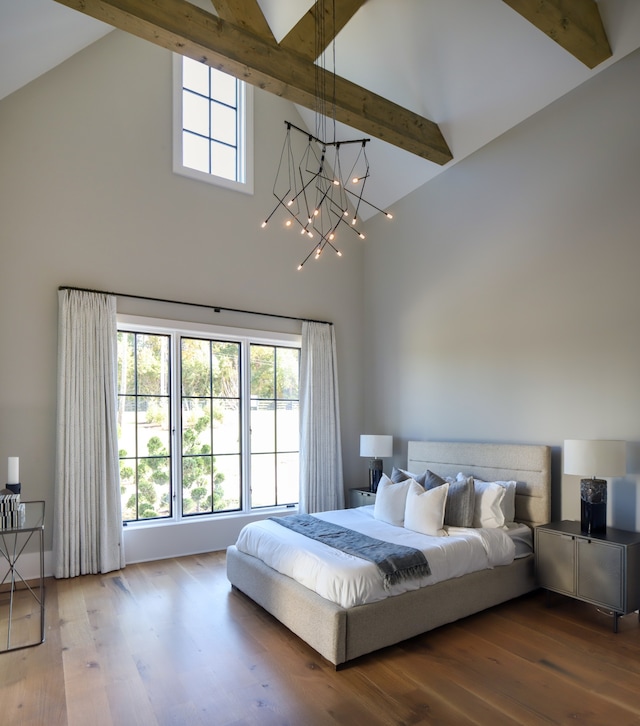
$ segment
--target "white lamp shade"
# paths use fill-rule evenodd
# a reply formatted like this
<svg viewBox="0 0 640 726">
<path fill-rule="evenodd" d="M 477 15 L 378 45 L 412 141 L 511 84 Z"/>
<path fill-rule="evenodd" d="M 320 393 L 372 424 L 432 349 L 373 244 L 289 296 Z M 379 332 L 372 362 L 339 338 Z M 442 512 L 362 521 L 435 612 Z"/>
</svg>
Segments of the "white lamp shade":
<svg viewBox="0 0 640 726">
<path fill-rule="evenodd" d="M 360 435 L 360 457 L 383 458 L 392 456 L 393 450 L 393 437 L 390 435 Z"/>
<path fill-rule="evenodd" d="M 624 476 L 626 472 L 626 442 L 617 440 L 564 440 L 564 473 L 585 477 L 603 478 Z"/>
</svg>

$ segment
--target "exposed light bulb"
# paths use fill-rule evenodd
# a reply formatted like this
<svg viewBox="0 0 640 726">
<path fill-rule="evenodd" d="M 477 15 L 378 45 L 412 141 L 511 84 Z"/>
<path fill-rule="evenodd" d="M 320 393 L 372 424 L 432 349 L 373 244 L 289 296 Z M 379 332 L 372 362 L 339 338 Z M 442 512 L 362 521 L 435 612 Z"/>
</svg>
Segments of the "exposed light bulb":
<svg viewBox="0 0 640 726">
<path fill-rule="evenodd" d="M 351 224 L 354 225 L 357 223 L 357 218 L 354 216 L 352 220 Z"/>
<path fill-rule="evenodd" d="M 313 234 L 310 230 L 306 232 L 308 233 L 307 234 L 309 238 L 313 238 Z"/>
<path fill-rule="evenodd" d="M 362 239 L 365 239 L 365 235 L 363 233 L 359 233 L 359 237 Z"/>
<path fill-rule="evenodd" d="M 318 216 L 320 212 L 319 209 L 316 208 L 314 211 L 314 216 Z"/>
<path fill-rule="evenodd" d="M 333 182 L 334 185 L 339 186 L 340 184 L 340 183 L 338 179 L 334 179 Z"/>
<path fill-rule="evenodd" d="M 334 233 L 330 233 L 329 238 L 327 238 L 331 241 L 335 239 L 335 235 Z"/>
<path fill-rule="evenodd" d="M 393 219 L 393 215 L 392 214 L 387 212 L 386 215 L 387 218 L 389 219 Z"/>
<path fill-rule="evenodd" d="M 352 180 L 352 183 L 355 184 L 359 183 L 360 179 L 358 177 L 354 177 Z"/>
<path fill-rule="evenodd" d="M 337 256 L 341 257 L 342 256 L 342 252 L 339 250 L 336 251 Z"/>
<path fill-rule="evenodd" d="M 299 266 L 297 268 L 298 271 L 302 270 L 303 265 L 301 264 L 299 264 Z"/>
<path fill-rule="evenodd" d="M 287 202 L 287 206 L 292 206 L 294 202 L 294 201 L 295 200 L 291 199 Z"/>
<path fill-rule="evenodd" d="M 292 222 L 290 219 L 286 220 L 285 225 L 285 226 L 290 227 L 292 223 Z"/>
<path fill-rule="evenodd" d="M 267 225 L 267 221 L 263 221 L 261 225 L 261 228 L 265 228 Z"/>
<path fill-rule="evenodd" d="M 301 230 L 301 235 L 304 235 L 307 231 L 304 227 Z"/>
<path fill-rule="evenodd" d="M 348 210 L 344 210 L 343 215 L 344 217 L 348 217 L 349 213 Z"/>
</svg>

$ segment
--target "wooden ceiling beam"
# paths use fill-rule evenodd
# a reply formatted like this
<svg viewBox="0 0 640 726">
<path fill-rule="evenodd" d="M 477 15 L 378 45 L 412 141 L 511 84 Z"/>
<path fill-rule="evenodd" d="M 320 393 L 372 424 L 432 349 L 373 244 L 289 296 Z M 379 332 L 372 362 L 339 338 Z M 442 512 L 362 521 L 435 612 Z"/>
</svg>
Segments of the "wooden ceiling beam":
<svg viewBox="0 0 640 726">
<path fill-rule="evenodd" d="M 215 67 L 262 89 L 311 109 L 315 109 L 317 73 L 321 75 L 321 87 L 333 87 L 333 76 L 298 54 L 283 48 L 183 0 L 57 0 L 57 2 L 168 49 Z M 435 123 L 338 76 L 335 80 L 336 120 L 441 165 L 451 160 L 452 155 L 442 134 Z"/>
<path fill-rule="evenodd" d="M 257 0 L 211 0 L 219 17 L 239 27 L 244 29 L 272 42 L 276 41 L 260 7 Z"/>
<path fill-rule="evenodd" d="M 611 56 L 612 53 L 597 5 L 594 0 L 502 0 L 588 67 L 593 68 Z"/>
<path fill-rule="evenodd" d="M 335 18 L 332 17 L 332 8 L 321 0 L 316 0 L 316 2 L 280 42 L 280 46 L 304 56 L 309 60 L 315 61 L 333 41 L 335 37 L 353 16 L 367 0 L 341 0 L 335 3 Z M 325 10 L 324 24 L 325 28 L 324 47 L 318 49 L 316 38 L 316 28 L 318 16 L 324 6 Z"/>
</svg>

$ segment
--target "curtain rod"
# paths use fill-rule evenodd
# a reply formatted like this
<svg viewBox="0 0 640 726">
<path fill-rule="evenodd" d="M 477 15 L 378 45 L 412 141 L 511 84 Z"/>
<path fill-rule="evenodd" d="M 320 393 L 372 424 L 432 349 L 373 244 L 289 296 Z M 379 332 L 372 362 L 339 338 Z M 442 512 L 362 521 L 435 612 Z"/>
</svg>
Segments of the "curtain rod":
<svg viewBox="0 0 640 726">
<path fill-rule="evenodd" d="M 58 291 L 71 290 L 124 297 L 134 299 L 204 308 L 213 310 L 217 313 L 224 311 L 283 319 L 332 325 L 332 322 L 284 315 L 238 309 L 221 306 L 160 298 L 107 291 L 69 286 L 59 286 Z"/>
</svg>

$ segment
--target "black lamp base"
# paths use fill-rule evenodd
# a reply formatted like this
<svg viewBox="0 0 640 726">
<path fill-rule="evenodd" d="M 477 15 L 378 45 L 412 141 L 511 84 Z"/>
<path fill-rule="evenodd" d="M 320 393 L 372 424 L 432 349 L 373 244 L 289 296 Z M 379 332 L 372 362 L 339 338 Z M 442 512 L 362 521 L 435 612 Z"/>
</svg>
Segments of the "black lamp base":
<svg viewBox="0 0 640 726">
<path fill-rule="evenodd" d="M 378 485 L 382 477 L 383 469 L 383 463 L 382 459 L 371 459 L 369 463 L 369 491 L 373 493 L 377 492 Z"/>
<path fill-rule="evenodd" d="M 602 533 L 606 533 L 607 499 L 607 484 L 606 480 L 594 479 L 582 479 L 580 486 L 581 512 L 581 532 L 588 535 Z"/>
</svg>

